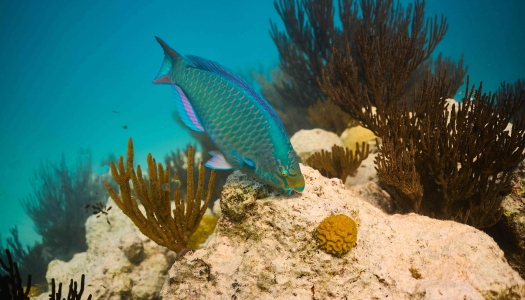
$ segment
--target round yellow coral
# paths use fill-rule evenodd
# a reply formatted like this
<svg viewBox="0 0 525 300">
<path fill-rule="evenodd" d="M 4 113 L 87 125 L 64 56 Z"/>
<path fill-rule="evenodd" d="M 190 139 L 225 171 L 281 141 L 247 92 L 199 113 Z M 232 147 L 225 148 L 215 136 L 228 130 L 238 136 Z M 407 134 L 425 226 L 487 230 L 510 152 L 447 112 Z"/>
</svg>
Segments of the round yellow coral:
<svg viewBox="0 0 525 300">
<path fill-rule="evenodd" d="M 214 216 L 209 214 L 205 214 L 202 219 L 197 229 L 190 237 L 188 241 L 188 247 L 192 249 L 198 249 L 200 244 L 204 243 L 207 239 L 213 232 L 219 219 Z"/>
<path fill-rule="evenodd" d="M 357 225 L 353 219 L 343 214 L 333 215 L 326 218 L 321 222 L 317 228 L 317 240 L 320 247 L 325 251 L 334 255 L 339 256 L 348 252 L 353 246 L 357 240 Z"/>
</svg>

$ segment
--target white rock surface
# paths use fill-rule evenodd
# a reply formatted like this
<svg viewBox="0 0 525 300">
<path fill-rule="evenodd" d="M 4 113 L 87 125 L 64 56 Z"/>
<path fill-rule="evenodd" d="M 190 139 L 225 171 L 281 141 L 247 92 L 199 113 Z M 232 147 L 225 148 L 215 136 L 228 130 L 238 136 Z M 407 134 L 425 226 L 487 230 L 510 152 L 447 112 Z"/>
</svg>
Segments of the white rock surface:
<svg viewBox="0 0 525 300">
<path fill-rule="evenodd" d="M 290 139 L 291 144 L 303 163 L 314 153 L 323 150 L 331 152 L 331 149 L 334 144 L 339 146 L 344 147 L 344 145 L 342 141 L 337 134 L 321 129 L 313 129 L 311 130 L 300 130 L 293 135 Z"/>
<path fill-rule="evenodd" d="M 110 226 L 106 221 L 105 216 L 98 218 L 91 216 L 86 222 L 86 236 L 88 248 L 87 252 L 77 254 L 68 262 L 54 260 L 48 266 L 46 277 L 49 283 L 53 277 L 57 283 L 62 282 L 62 294 L 67 295 L 70 278 L 80 283 L 81 274 L 85 274 L 85 289 L 82 299 L 87 299 L 87 295 L 91 294 L 94 299 L 121 299 L 144 300 L 159 299 L 159 292 L 166 279 L 167 272 L 175 260 L 175 253 L 163 247 L 159 246 L 141 233 L 128 217 L 124 215 L 110 197 L 106 206 L 112 206 L 109 216 Z M 42 300 L 50 298 L 47 292 L 36 298 Z"/>
<path fill-rule="evenodd" d="M 230 177 L 221 200 L 222 215 L 215 234 L 207 247 L 186 255 L 169 270 L 169 278 L 161 293 L 164 299 L 482 299 L 519 299 L 525 296 L 525 281 L 507 263 L 496 243 L 486 234 L 472 227 L 450 221 L 441 221 L 418 215 L 388 215 L 345 188 L 339 179 L 327 179 L 311 168 L 302 166 L 307 185 L 302 195 L 280 195 L 237 171 Z M 318 248 L 312 233 L 320 222 L 329 215 L 341 213 L 356 217 L 359 225 L 357 243 L 351 251 L 339 258 L 326 253 Z M 239 221 L 232 221 L 228 215 L 233 212 Z M 237 203 L 242 205 L 237 211 L 233 208 Z"/>
</svg>

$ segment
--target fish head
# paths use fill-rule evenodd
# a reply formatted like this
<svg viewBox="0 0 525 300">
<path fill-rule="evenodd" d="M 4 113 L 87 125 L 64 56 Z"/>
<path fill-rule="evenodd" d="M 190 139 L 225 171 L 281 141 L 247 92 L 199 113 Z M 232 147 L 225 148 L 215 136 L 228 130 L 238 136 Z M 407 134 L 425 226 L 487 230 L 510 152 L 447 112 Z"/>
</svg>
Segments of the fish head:
<svg viewBox="0 0 525 300">
<path fill-rule="evenodd" d="M 292 167 L 288 167 L 280 165 L 278 172 L 274 173 L 280 183 L 277 187 L 279 191 L 289 194 L 293 191 L 300 192 L 304 190 L 305 185 L 305 181 L 303 175 L 301 171 L 298 163 L 294 163 Z"/>
</svg>

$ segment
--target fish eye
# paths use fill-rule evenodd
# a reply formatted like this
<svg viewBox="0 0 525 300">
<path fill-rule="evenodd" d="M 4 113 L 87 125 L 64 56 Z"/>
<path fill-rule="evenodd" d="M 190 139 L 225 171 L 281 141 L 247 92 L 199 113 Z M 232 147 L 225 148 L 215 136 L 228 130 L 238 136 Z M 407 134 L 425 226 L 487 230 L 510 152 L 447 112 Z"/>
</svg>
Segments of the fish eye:
<svg viewBox="0 0 525 300">
<path fill-rule="evenodd" d="M 281 172 L 281 176 L 284 177 L 288 177 L 289 175 L 288 171 L 286 170 L 282 171 Z"/>
</svg>

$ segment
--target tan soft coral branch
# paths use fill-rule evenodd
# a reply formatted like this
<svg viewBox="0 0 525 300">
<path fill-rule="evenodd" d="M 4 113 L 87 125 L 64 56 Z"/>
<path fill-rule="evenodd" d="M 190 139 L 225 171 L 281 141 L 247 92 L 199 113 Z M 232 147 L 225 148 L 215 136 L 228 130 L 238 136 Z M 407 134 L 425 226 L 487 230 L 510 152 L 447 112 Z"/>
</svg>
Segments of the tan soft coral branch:
<svg viewBox="0 0 525 300">
<path fill-rule="evenodd" d="M 168 166 L 165 169 L 161 163 L 157 164 L 149 153 L 147 158 L 148 166 L 149 184 L 144 179 L 140 166 L 137 166 L 137 172 L 133 169 L 134 151 L 131 137 L 128 141 L 128 149 L 126 163 L 121 155 L 117 166 L 111 161 L 111 174 L 120 187 L 120 197 L 107 182 L 103 182 L 110 195 L 117 205 L 133 222 L 141 232 L 158 244 L 176 252 L 179 256 L 186 251 L 189 238 L 196 230 L 209 204 L 216 175 L 216 171 L 212 170 L 210 176 L 204 204 L 200 204 L 204 193 L 204 165 L 201 161 L 196 192 L 194 194 L 193 169 L 193 163 L 194 155 L 193 148 L 189 146 L 188 155 L 188 163 L 187 202 L 183 201 L 180 196 L 180 183 L 173 193 L 175 209 L 171 210 L 171 204 L 169 184 L 171 180 Z M 139 208 L 137 200 L 132 195 L 131 180 L 134 190 L 140 202 L 144 207 L 144 214 Z M 176 173 L 172 179 L 178 182 L 178 177 Z"/>
</svg>

